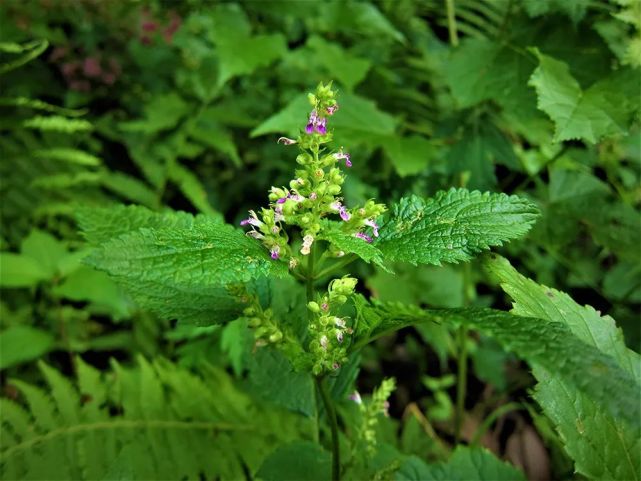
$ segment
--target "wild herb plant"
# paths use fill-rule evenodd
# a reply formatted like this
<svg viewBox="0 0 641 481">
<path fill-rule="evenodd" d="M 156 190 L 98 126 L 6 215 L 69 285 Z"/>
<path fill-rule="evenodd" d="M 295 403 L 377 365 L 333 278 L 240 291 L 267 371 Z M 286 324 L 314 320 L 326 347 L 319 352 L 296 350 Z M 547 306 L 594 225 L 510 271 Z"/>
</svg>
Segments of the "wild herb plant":
<svg viewBox="0 0 641 481">
<path fill-rule="evenodd" d="M 549 475 L 556 478 L 641 479 L 638 354 L 628 349 L 610 313 L 624 326 L 628 346 L 638 345 L 639 269 L 639 2 L 624 0 L 567 1 L 421 0 L 314 2 L 202 2 L 122 4 L 79 2 L 5 2 L 0 8 L 0 157 L 2 226 L 0 263 L 1 477 L 5 479 L 517 479 Z M 336 80 L 305 97 L 308 86 L 328 77 Z M 513 301 L 511 313 L 486 307 L 506 305 L 502 291 Z"/>
</svg>

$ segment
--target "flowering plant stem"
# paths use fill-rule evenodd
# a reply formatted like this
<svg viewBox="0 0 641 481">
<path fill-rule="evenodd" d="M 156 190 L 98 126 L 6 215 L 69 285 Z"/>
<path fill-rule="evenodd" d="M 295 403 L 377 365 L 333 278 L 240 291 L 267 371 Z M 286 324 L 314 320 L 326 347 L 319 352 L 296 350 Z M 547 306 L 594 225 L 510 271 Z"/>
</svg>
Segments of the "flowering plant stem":
<svg viewBox="0 0 641 481">
<path fill-rule="evenodd" d="M 321 398 L 330 424 L 332 443 L 332 481 L 338 481 L 340 478 L 340 458 L 338 432 L 338 424 L 335 410 L 330 396 L 327 390 L 326 384 L 323 375 L 315 377 L 315 382 Z M 306 275 L 306 297 L 308 303 L 314 300 L 314 281 L 316 278 L 314 271 L 314 266 L 316 246 L 312 245 L 308 257 Z"/>
<path fill-rule="evenodd" d="M 340 481 L 340 453 L 339 444 L 338 425 L 336 413 L 330 396 L 327 390 L 326 384 L 323 376 L 316 376 L 315 378 L 316 384 L 325 408 L 330 425 L 332 441 L 332 466 L 331 477 L 332 481 Z"/>
</svg>

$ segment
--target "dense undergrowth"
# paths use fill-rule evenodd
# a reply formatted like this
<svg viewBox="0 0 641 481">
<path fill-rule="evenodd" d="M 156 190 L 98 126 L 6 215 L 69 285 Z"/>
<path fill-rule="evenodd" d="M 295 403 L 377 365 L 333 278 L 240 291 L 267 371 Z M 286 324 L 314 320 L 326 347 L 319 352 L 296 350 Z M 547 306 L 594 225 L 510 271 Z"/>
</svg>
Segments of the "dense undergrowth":
<svg viewBox="0 0 641 481">
<path fill-rule="evenodd" d="M 0 248 L 0 360 L 1 404 L 0 471 L 2 479 L 626 479 L 641 479 L 640 443 L 641 167 L 640 107 L 641 3 L 635 0 L 462 0 L 171 2 L 10 0 L 0 4 Z"/>
</svg>

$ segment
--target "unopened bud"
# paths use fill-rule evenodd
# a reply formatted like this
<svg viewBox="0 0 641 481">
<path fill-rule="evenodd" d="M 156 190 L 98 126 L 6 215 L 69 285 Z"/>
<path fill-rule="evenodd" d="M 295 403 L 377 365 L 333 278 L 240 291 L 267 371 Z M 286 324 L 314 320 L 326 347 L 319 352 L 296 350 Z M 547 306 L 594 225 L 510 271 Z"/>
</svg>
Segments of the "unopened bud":
<svg viewBox="0 0 641 481">
<path fill-rule="evenodd" d="M 310 301 L 307 305 L 308 309 L 313 312 L 316 313 L 320 311 L 320 308 L 317 302 L 313 301 Z"/>
</svg>

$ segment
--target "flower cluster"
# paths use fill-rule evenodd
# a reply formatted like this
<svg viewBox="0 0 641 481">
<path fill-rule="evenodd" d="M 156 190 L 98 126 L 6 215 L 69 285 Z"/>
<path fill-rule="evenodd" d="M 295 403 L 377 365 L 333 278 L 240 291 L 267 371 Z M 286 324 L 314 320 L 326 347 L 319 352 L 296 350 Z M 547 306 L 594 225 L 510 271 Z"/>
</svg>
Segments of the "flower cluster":
<svg viewBox="0 0 641 481">
<path fill-rule="evenodd" d="M 376 448 L 376 426 L 378 423 L 378 415 L 382 413 L 386 416 L 390 415 L 388 412 L 389 404 L 388 399 L 396 386 L 396 382 L 394 378 L 388 378 L 383 380 L 380 386 L 374 390 L 371 400 L 367 402 L 363 402 L 359 393 L 355 391 L 349 398 L 358 404 L 362 415 L 362 423 L 359 432 L 359 437 L 361 441 L 365 446 L 368 456 L 373 456 Z"/>
<path fill-rule="evenodd" d="M 315 301 L 308 302 L 308 308 L 313 314 L 313 319 L 309 326 L 311 337 L 310 350 L 314 355 L 315 362 L 312 371 L 316 376 L 326 371 L 337 370 L 347 359 L 347 347 L 346 336 L 353 334 L 353 329 L 347 325 L 347 319 L 336 316 L 337 311 L 353 293 L 358 279 L 346 276 L 340 279 L 335 279 L 329 284 L 327 293 Z"/>
<path fill-rule="evenodd" d="M 387 208 L 371 200 L 361 207 L 349 208 L 340 195 L 345 178 L 339 166 L 343 161 L 346 168 L 353 166 L 351 156 L 341 148 L 335 151 L 329 150 L 326 146 L 332 139 L 332 133 L 328 126 L 328 119 L 338 111 L 339 107 L 330 84 L 320 84 L 314 94 L 308 94 L 312 109 L 305 127 L 297 139 L 279 138 L 277 142 L 287 145 L 298 145 L 300 152 L 295 161 L 300 165 L 288 186 L 272 187 L 269 193 L 269 207 L 261 209 L 260 214 L 250 210 L 250 216 L 240 223 L 244 226 L 252 226 L 248 235 L 260 240 L 269 251 L 272 259 L 286 261 L 292 269 L 300 265 L 302 257 L 310 255 L 316 242 L 322 235 L 322 218 L 341 220 L 341 230 L 366 242 L 372 242 L 374 237 L 378 236 L 378 227 L 376 220 Z M 300 244 L 293 245 L 286 230 L 285 226 L 297 226 L 300 231 Z M 337 248 L 331 252 L 337 256 L 344 255 Z"/>
</svg>

